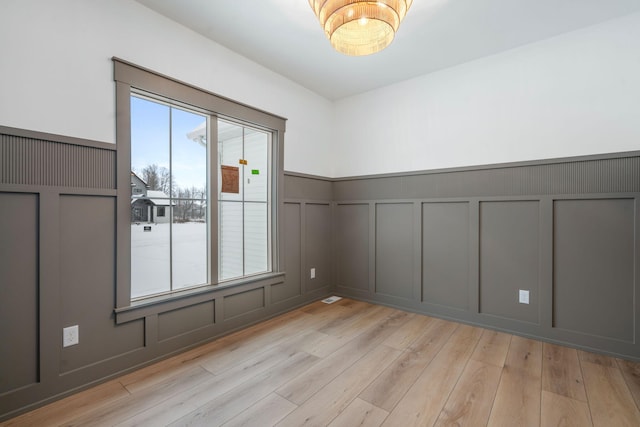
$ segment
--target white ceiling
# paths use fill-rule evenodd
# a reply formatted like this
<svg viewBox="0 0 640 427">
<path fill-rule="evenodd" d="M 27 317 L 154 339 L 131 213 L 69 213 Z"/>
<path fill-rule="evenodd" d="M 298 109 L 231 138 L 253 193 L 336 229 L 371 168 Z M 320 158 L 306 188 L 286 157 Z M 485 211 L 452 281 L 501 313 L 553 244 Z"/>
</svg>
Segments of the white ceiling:
<svg viewBox="0 0 640 427">
<path fill-rule="evenodd" d="M 334 100 L 363 92 L 496 53 L 525 44 L 551 37 L 635 12 L 640 11 L 640 0 L 415 0 L 391 46 L 379 53 L 364 57 L 351 57 L 335 52 L 326 38 L 307 0 L 137 0 L 138 2 L 236 52 L 292 80 L 329 99 Z"/>
</svg>

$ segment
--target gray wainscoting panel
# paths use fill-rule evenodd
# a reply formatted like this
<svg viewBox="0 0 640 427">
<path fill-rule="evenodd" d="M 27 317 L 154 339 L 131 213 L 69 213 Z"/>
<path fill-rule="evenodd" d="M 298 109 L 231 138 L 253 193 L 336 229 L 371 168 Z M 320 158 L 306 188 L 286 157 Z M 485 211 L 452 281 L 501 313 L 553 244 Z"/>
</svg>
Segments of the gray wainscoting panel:
<svg viewBox="0 0 640 427">
<path fill-rule="evenodd" d="M 284 283 L 277 284 L 271 286 L 271 303 L 277 303 L 301 294 L 301 205 L 298 203 L 284 203 L 284 222 L 285 230 L 284 234 L 285 238 L 284 244 L 285 258 L 285 268 L 286 274 Z"/>
<path fill-rule="evenodd" d="M 334 182 L 333 192 L 335 201 L 364 200 L 374 200 L 397 199 L 403 198 L 404 190 L 403 192 L 405 177 L 400 176 L 384 178 L 373 177 L 366 179 L 342 180 Z"/>
<path fill-rule="evenodd" d="M 633 199 L 602 199 L 598 200 L 556 200 L 554 204 L 554 327 L 612 339 L 630 342 L 634 341 L 634 246 L 635 212 Z"/>
<path fill-rule="evenodd" d="M 38 382 L 39 374 L 38 340 L 39 336 L 38 311 L 38 196 L 33 194 L 0 193 L 0 394 Z"/>
<path fill-rule="evenodd" d="M 311 177 L 297 176 L 294 174 L 285 172 L 284 186 L 286 197 L 289 199 L 313 200 L 332 201 L 332 184 L 331 180 L 313 178 Z"/>
<path fill-rule="evenodd" d="M 305 249 L 306 257 L 306 264 L 305 269 L 302 273 L 303 277 L 307 279 L 306 286 L 307 291 L 314 290 L 330 286 L 332 277 L 331 243 L 332 229 L 331 206 L 327 204 L 306 203 L 305 207 L 306 229 Z M 315 279 L 310 279 L 310 269 L 315 267 Z"/>
<path fill-rule="evenodd" d="M 375 276 L 376 294 L 347 287 L 337 273 L 338 292 L 342 295 L 530 336 L 640 361 L 639 327 L 640 287 L 640 242 L 638 202 L 640 191 L 640 151 L 570 158 L 335 179 L 334 188 L 336 250 L 333 255 L 336 266 L 348 265 L 355 259 L 349 251 L 339 252 L 338 248 L 349 243 L 340 241 L 341 230 L 350 220 L 341 218 L 340 205 L 376 205 L 376 215 L 369 233 L 370 271 Z M 519 289 L 529 290 L 529 304 L 519 304 Z"/>
<path fill-rule="evenodd" d="M 335 184 L 333 193 L 335 201 L 388 199 L 505 196 L 605 193 L 618 192 L 640 192 L 640 157 L 623 153 L 618 156 L 613 155 L 606 158 L 596 158 L 564 159 L 560 161 L 523 162 L 514 164 L 485 166 L 446 170 L 409 173 L 399 176 L 359 178 L 338 180 Z M 621 169 L 627 173 L 620 174 Z"/>
<path fill-rule="evenodd" d="M 369 287 L 369 204 L 337 204 L 336 209 L 335 222 L 336 238 L 335 247 L 337 275 L 337 286 L 368 291 Z"/>
<path fill-rule="evenodd" d="M 422 284 L 423 302 L 437 304 L 462 309 L 469 309 L 469 204 L 464 202 L 456 203 L 446 203 L 423 203 L 422 234 L 422 242 L 423 248 L 422 261 L 423 267 Z"/>
<path fill-rule="evenodd" d="M 7 184 L 40 185 L 65 187 L 115 189 L 115 151 L 93 147 L 47 141 L 28 137 L 9 135 L 0 133 L 0 183 Z"/>
<path fill-rule="evenodd" d="M 78 345 L 61 349 L 60 372 L 71 371 L 133 350 L 144 346 L 144 320 L 140 320 L 119 325 L 114 324 L 115 293 L 115 226 L 114 222 L 115 198 L 94 196 L 60 196 L 60 308 L 62 327 L 78 325 L 80 341 Z"/>
<path fill-rule="evenodd" d="M 225 296 L 223 300 L 224 308 L 224 319 L 227 320 L 250 313 L 256 310 L 263 309 L 265 306 L 265 292 L 263 287 L 259 288 L 232 295 Z"/>
<path fill-rule="evenodd" d="M 539 323 L 539 201 L 499 201 L 499 202 L 480 202 L 480 312 L 511 319 L 533 323 Z M 519 289 L 529 290 L 530 304 L 519 304 Z"/>
<path fill-rule="evenodd" d="M 375 260 L 376 264 L 376 274 L 375 287 L 376 293 L 409 299 L 413 297 L 414 265 L 414 232 L 413 228 L 414 218 L 414 203 L 385 203 L 376 205 L 376 234 L 375 238 L 376 254 Z"/>
<path fill-rule="evenodd" d="M 283 239 L 279 254 L 286 262 L 286 275 L 194 293 L 188 297 L 119 312 L 122 322 L 117 325 L 114 318 L 116 279 L 115 149 L 126 160 L 127 153 L 116 145 L 0 127 L 0 421 L 77 390 L 328 295 L 337 283 L 340 294 L 437 316 L 567 344 L 640 361 L 638 322 L 639 214 L 635 205 L 640 197 L 640 152 L 334 180 L 286 173 L 284 183 Z M 79 324 L 81 344 L 62 349 L 62 327 Z M 530 305 L 517 304 L 520 288 L 531 290 Z M 117 191 L 119 198 L 129 189 L 127 168 Z M 129 88 L 118 82 L 118 93 L 128 93 Z M 317 279 L 309 280 L 310 267 L 315 267 Z M 465 270 L 469 280 L 464 291 Z"/>
<path fill-rule="evenodd" d="M 207 326 L 214 324 L 215 320 L 215 301 L 211 300 L 199 304 L 170 311 L 158 315 L 158 339 L 161 341 Z"/>
</svg>

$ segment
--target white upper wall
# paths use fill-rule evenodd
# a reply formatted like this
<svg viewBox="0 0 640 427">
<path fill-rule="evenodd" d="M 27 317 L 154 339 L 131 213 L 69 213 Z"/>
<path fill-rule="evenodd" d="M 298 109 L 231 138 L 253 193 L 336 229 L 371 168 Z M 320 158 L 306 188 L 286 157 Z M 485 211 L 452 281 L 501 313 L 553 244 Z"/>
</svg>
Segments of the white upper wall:
<svg viewBox="0 0 640 427">
<path fill-rule="evenodd" d="M 532 44 L 336 102 L 333 177 L 339 177 L 442 168 L 640 150 L 640 12 L 591 27 Z"/>
<path fill-rule="evenodd" d="M 107 142 L 115 143 L 115 88 L 111 58 L 115 56 L 166 75 L 288 119 L 285 140 L 285 169 L 324 176 L 332 175 L 332 155 L 326 144 L 332 136 L 333 104 L 324 98 L 262 67 L 130 0 L 2 0 L 0 7 L 0 125 Z"/>
<path fill-rule="evenodd" d="M 111 57 L 115 56 L 235 100 L 288 118 L 285 140 L 285 170 L 336 177 L 444 168 L 623 151 L 640 150 L 640 13 L 634 14 L 333 103 L 130 0 L 3 0 L 0 9 L 0 125 L 115 143 L 115 89 Z"/>
</svg>

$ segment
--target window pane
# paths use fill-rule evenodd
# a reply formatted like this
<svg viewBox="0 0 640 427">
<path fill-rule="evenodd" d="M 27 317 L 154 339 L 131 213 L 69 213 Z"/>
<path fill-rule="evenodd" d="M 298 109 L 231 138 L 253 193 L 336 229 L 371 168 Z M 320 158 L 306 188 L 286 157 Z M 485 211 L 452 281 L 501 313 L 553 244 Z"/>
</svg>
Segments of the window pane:
<svg viewBox="0 0 640 427">
<path fill-rule="evenodd" d="M 219 120 L 218 125 L 219 176 L 220 230 L 219 262 L 220 270 L 219 277 L 220 281 L 245 275 L 267 272 L 270 268 L 270 215 L 269 211 L 270 155 L 270 133 L 236 124 Z M 237 180 L 236 188 L 228 185 Z"/>
<path fill-rule="evenodd" d="M 142 180 L 149 190 L 156 191 L 161 191 L 165 193 L 165 197 L 169 197 L 170 155 L 170 108 L 165 105 L 135 97 L 131 97 L 131 170 Z M 133 196 L 143 193 L 144 186 L 135 188 L 132 181 L 132 189 L 141 191 L 132 191 Z"/>
<path fill-rule="evenodd" d="M 243 276 L 243 204 L 239 202 L 220 201 L 219 204 L 219 221 L 220 225 L 219 230 L 219 279 L 223 280 Z"/>
<path fill-rule="evenodd" d="M 171 164 L 171 171 L 173 179 L 174 188 L 178 189 L 203 192 L 206 187 L 207 179 L 207 162 L 206 117 L 199 114 L 178 109 L 172 107 Z"/>
<path fill-rule="evenodd" d="M 167 195 L 161 190 L 168 184 L 169 170 L 169 123 L 170 111 L 168 106 L 135 97 L 131 97 L 131 219 L 131 297 L 133 298 L 170 291 L 170 227 L 166 217 L 158 216 L 158 207 L 168 205 Z"/>
<path fill-rule="evenodd" d="M 268 159 L 268 139 L 269 135 L 264 132 L 249 129 L 245 129 L 244 150 L 244 154 L 247 164 L 245 167 L 244 182 L 245 186 L 244 191 L 244 201 L 259 201 L 266 202 L 268 197 L 268 184 L 269 180 Z"/>
<path fill-rule="evenodd" d="M 203 115 L 139 97 L 131 96 L 132 170 L 131 178 L 132 194 L 132 236 L 131 240 L 132 298 L 147 296 L 208 283 L 207 223 L 207 117 Z"/>
<path fill-rule="evenodd" d="M 269 266 L 268 263 L 268 207 L 267 203 L 244 203 L 244 237 L 245 275 L 259 273 L 268 271 Z"/>
<path fill-rule="evenodd" d="M 218 122 L 218 155 L 219 159 L 218 176 L 218 188 L 219 200 L 242 200 L 243 184 L 243 165 L 239 163 L 243 156 L 243 127 L 220 120 Z M 238 181 L 237 189 L 232 191 L 227 188 L 223 188 L 223 179 L 227 180 L 229 176 L 222 176 L 221 166 L 231 168 L 230 174 L 235 173 Z"/>
<path fill-rule="evenodd" d="M 207 227 L 206 203 L 207 191 L 207 120 L 205 116 L 172 107 L 171 169 L 172 175 L 172 193 L 175 198 L 173 204 L 172 237 L 172 288 L 177 289 L 208 283 Z"/>
</svg>

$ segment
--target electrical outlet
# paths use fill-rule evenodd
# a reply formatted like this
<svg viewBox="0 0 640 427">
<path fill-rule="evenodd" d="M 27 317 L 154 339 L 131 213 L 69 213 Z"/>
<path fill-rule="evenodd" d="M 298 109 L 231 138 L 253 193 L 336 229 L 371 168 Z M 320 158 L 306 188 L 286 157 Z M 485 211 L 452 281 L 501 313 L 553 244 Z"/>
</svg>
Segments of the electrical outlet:
<svg viewBox="0 0 640 427">
<path fill-rule="evenodd" d="M 67 347 L 79 344 L 79 325 L 74 325 L 69 327 L 63 328 L 63 347 Z"/>
<path fill-rule="evenodd" d="M 519 290 L 519 303 L 524 304 L 529 304 L 529 290 Z"/>
<path fill-rule="evenodd" d="M 316 275 L 316 270 L 315 268 L 311 268 L 310 271 L 310 279 L 315 279 Z"/>
</svg>

